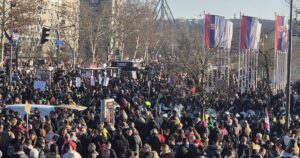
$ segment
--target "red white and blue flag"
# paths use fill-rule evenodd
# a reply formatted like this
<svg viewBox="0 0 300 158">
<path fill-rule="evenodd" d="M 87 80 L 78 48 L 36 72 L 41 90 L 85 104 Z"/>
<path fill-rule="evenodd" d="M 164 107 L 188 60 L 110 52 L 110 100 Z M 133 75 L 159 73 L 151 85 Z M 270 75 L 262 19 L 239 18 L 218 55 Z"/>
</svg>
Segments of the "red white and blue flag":
<svg viewBox="0 0 300 158">
<path fill-rule="evenodd" d="M 258 19 L 254 17 L 247 16 L 243 16 L 242 18 L 241 25 L 241 49 L 253 51 L 257 51 L 259 48 L 259 43 L 261 31 L 261 23 L 259 23 Z"/>
<path fill-rule="evenodd" d="M 268 109 L 266 106 L 265 111 L 265 125 L 266 131 L 267 129 L 270 133 L 270 125 L 268 113 Z"/>
<path fill-rule="evenodd" d="M 213 48 L 217 46 L 218 46 L 220 37 L 220 33 L 222 29 L 222 27 L 225 27 L 225 18 L 221 16 L 213 15 L 205 15 L 205 48 Z"/>
<path fill-rule="evenodd" d="M 232 22 L 229 21 L 224 18 L 226 17 L 215 15 L 205 15 L 205 48 L 213 48 L 217 47 L 223 49 L 230 49 L 231 45 L 232 38 L 233 26 Z"/>
<path fill-rule="evenodd" d="M 277 16 L 276 19 L 275 40 L 275 48 L 276 52 L 286 53 L 288 50 L 288 37 L 289 23 L 289 19 L 287 17 L 281 16 Z"/>
</svg>

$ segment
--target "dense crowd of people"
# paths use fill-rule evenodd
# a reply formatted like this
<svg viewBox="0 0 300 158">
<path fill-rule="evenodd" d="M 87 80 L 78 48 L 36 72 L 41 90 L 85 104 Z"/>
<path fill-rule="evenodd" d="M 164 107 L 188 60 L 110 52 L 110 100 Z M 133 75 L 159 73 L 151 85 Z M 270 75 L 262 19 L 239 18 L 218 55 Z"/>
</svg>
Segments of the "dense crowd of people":
<svg viewBox="0 0 300 158">
<path fill-rule="evenodd" d="M 267 99 L 256 92 L 230 94 L 226 97 L 219 96 L 211 99 L 203 106 L 196 94 L 201 91 L 189 76 L 181 75 L 177 76 L 176 81 L 172 80 L 163 70 L 163 66 L 156 64 L 147 67 L 137 75 L 137 79 L 133 79 L 128 74 L 117 77 L 110 77 L 108 86 L 103 86 L 102 82 L 103 76 L 95 76 L 95 85 L 91 85 L 89 81 L 83 79 L 80 87 L 75 87 L 75 78 L 81 76 L 79 70 L 65 70 L 63 74 L 54 74 L 51 81 L 47 81 L 47 87 L 44 92 L 33 88 L 35 77 L 35 68 L 15 71 L 16 79 L 9 85 L 8 77 L 2 77 L 0 84 L 0 104 L 1 108 L 0 119 L 0 157 L 7 158 L 129 158 L 198 158 L 202 157 L 215 158 L 244 158 L 251 157 L 256 158 L 299 157 L 300 135 L 299 103 L 294 98 L 291 110 L 291 124 L 290 129 L 285 129 L 284 105 L 284 96 L 279 94 Z M 45 116 L 41 115 L 40 109 L 32 109 L 31 114 L 22 116 L 18 113 L 5 107 L 10 104 L 25 104 L 26 100 L 31 104 L 57 105 L 74 103 L 88 107 L 85 111 L 81 111 L 59 108 Z M 100 117 L 101 110 L 100 105 L 101 100 L 113 97 L 120 106 L 115 109 L 115 122 L 102 121 Z M 267 124 L 265 109 L 269 109 L 268 118 L 269 120 Z M 57 136 L 48 140 L 50 134 Z"/>
</svg>

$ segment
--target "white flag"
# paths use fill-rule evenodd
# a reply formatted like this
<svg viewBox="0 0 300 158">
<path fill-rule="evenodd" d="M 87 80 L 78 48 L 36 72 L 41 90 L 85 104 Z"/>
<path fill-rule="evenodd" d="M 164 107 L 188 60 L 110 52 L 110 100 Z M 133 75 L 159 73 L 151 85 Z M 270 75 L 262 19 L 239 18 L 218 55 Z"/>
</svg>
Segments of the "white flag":
<svg viewBox="0 0 300 158">
<path fill-rule="evenodd" d="M 100 73 L 99 75 L 99 82 L 100 86 L 102 83 L 102 79 L 103 79 Z"/>
<path fill-rule="evenodd" d="M 94 76 L 91 76 L 91 86 L 95 86 L 95 80 Z"/>
<path fill-rule="evenodd" d="M 257 26 L 256 31 L 256 36 L 254 46 L 254 50 L 259 50 L 259 44 L 261 33 L 262 24 L 261 23 L 257 23 L 257 24 L 256 28 Z"/>
<path fill-rule="evenodd" d="M 81 78 L 80 77 L 76 77 L 76 87 L 80 87 L 81 85 Z"/>
<path fill-rule="evenodd" d="M 109 77 L 104 77 L 103 86 L 108 86 L 109 81 Z"/>
</svg>

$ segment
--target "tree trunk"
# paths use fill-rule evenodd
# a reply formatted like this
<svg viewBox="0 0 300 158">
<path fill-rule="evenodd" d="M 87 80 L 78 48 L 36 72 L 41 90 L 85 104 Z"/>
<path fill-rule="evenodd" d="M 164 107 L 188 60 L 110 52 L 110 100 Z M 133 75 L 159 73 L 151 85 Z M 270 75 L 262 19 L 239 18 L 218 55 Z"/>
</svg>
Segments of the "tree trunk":
<svg viewBox="0 0 300 158">
<path fill-rule="evenodd" d="M 136 39 L 136 45 L 134 55 L 134 59 L 135 59 L 139 48 L 139 44 L 140 36 L 139 34 Z"/>
<path fill-rule="evenodd" d="M 92 46 L 92 63 L 95 63 L 95 59 L 96 51 L 96 47 L 94 46 Z"/>
<path fill-rule="evenodd" d="M 264 55 L 265 63 L 266 77 L 266 81 L 264 81 L 268 83 L 266 83 L 267 85 L 267 90 L 270 98 L 273 94 L 271 88 L 270 81 L 269 66 L 269 64 L 268 59 L 266 55 Z"/>
<path fill-rule="evenodd" d="M 3 5 L 2 3 L 2 9 L 1 7 L 2 11 L 2 15 L 1 30 L 1 61 L 0 63 L 2 63 L 4 59 L 4 31 L 5 19 L 4 21 L 5 17 L 5 5 L 6 1 L 5 3 L 6 0 L 4 0 L 2 1 Z"/>
</svg>

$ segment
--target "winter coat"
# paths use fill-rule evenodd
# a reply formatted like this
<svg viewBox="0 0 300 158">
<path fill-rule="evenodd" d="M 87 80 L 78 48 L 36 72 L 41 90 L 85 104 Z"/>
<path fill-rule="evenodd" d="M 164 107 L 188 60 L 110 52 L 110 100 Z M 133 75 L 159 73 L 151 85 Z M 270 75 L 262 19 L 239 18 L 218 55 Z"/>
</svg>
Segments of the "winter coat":
<svg viewBox="0 0 300 158">
<path fill-rule="evenodd" d="M 60 155 L 56 155 L 56 153 L 50 152 L 46 154 L 45 157 L 46 158 L 61 158 Z"/>
<path fill-rule="evenodd" d="M 20 152 L 16 152 L 13 156 L 12 158 L 28 158 L 28 157 L 25 153 L 24 151 L 18 151 Z"/>
<path fill-rule="evenodd" d="M 169 153 L 162 153 L 160 154 L 160 158 L 174 158 L 173 154 L 171 152 Z"/>
<path fill-rule="evenodd" d="M 129 144 L 126 138 L 122 135 L 119 135 L 115 136 L 115 137 L 112 143 L 112 147 L 116 152 L 117 157 L 120 158 L 126 158 L 126 156 L 129 151 Z"/>
<path fill-rule="evenodd" d="M 218 146 L 216 145 L 209 145 L 206 149 L 207 157 L 210 158 L 214 157 L 215 154 L 218 150 Z"/>
<path fill-rule="evenodd" d="M 160 137 L 157 135 L 154 134 L 150 136 L 148 140 L 148 144 L 151 146 L 152 150 L 157 151 L 155 152 L 160 152 L 161 147 L 162 143 L 161 144 Z"/>
<path fill-rule="evenodd" d="M 99 156 L 98 152 L 95 151 L 91 153 L 88 155 L 88 158 L 97 158 L 98 154 Z"/>
<path fill-rule="evenodd" d="M 139 147 L 138 146 L 138 139 L 137 141 L 136 137 L 134 137 L 133 135 L 128 137 L 127 138 L 129 144 L 129 148 L 132 150 L 130 151 L 138 151 Z"/>
<path fill-rule="evenodd" d="M 179 146 L 176 152 L 175 157 L 176 158 L 189 158 L 190 154 L 191 154 L 189 150 L 189 146 L 187 145 L 182 144 L 182 145 Z"/>
<path fill-rule="evenodd" d="M 149 151 L 151 152 L 143 153 L 141 157 L 142 158 L 159 158 L 159 157 L 156 151 Z"/>
</svg>

